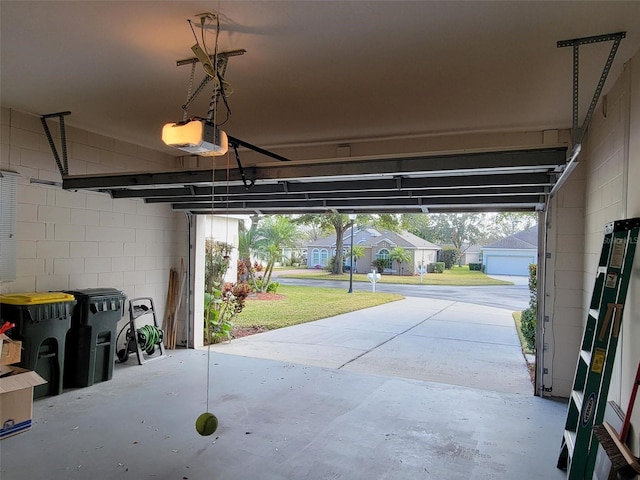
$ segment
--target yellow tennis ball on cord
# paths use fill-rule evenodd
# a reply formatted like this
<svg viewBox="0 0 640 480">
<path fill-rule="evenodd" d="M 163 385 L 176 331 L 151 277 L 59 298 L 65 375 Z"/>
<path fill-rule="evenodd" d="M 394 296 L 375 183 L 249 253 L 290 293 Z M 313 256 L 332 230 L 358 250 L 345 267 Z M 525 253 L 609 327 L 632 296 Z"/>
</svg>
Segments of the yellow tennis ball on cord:
<svg viewBox="0 0 640 480">
<path fill-rule="evenodd" d="M 214 414 L 207 412 L 200 414 L 195 423 L 196 430 L 200 435 L 204 436 L 208 436 L 213 434 L 216 430 L 218 426 L 218 419 Z"/>
</svg>

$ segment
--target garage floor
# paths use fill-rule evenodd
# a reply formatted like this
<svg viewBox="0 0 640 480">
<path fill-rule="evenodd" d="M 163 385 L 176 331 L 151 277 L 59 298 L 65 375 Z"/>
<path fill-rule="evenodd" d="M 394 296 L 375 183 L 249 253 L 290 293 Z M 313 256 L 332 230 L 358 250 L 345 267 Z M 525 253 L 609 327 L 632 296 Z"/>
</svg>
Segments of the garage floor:
<svg viewBox="0 0 640 480">
<path fill-rule="evenodd" d="M 474 388 L 415 378 L 420 368 L 404 353 L 419 349 L 426 353 L 416 361 L 426 370 L 434 367 L 436 358 L 460 361 L 461 344 L 485 343 L 487 338 L 469 338 L 474 324 L 463 322 L 465 304 L 435 304 L 429 299 L 409 299 L 393 304 L 395 315 L 388 317 L 389 305 L 334 318 L 363 330 L 365 317 L 372 326 L 367 338 L 379 337 L 381 326 L 374 318 L 386 317 L 387 330 L 401 330 L 379 346 L 352 345 L 352 356 L 358 349 L 366 352 L 340 368 L 284 360 L 253 358 L 242 352 L 231 355 L 218 351 L 176 350 L 167 358 L 137 366 L 133 361 L 116 367 L 113 380 L 35 401 L 33 430 L 0 442 L 0 477 L 13 480 L 54 479 L 245 479 L 541 479 L 566 478 L 555 467 L 566 410 L 565 403 L 531 396 L 531 392 L 495 391 L 486 382 Z M 209 409 L 220 418 L 219 430 L 211 437 L 200 437 L 194 430 L 195 417 L 207 410 L 207 366 L 211 379 Z M 475 358 L 494 378 L 518 375 L 510 363 L 489 365 Z M 345 329 L 334 337 L 353 344 Z M 457 331 L 459 339 L 443 340 L 443 335 Z M 502 333 L 503 345 L 509 338 L 504 326 L 496 326 Z M 412 327 L 422 308 L 423 323 Z M 306 349 L 318 358 L 317 348 L 311 344 Z M 479 322 L 487 336 L 491 324 Z M 307 326 L 321 328 L 326 319 Z M 470 379 L 478 368 L 467 367 Z M 331 336 L 324 335 L 322 343 L 329 344 Z M 287 328 L 283 338 L 296 334 Z M 408 366 L 405 375 L 400 368 L 403 362 Z M 320 347 L 325 354 L 338 351 Z M 451 376 L 457 370 L 449 364 Z"/>
</svg>

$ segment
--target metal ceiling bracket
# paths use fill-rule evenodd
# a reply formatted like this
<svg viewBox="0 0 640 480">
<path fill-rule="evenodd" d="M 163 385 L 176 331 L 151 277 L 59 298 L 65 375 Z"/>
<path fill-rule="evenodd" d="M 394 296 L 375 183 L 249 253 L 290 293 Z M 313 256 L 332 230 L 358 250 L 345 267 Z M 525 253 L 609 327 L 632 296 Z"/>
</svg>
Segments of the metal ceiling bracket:
<svg viewBox="0 0 640 480">
<path fill-rule="evenodd" d="M 567 47 L 569 46 L 573 47 L 573 120 L 572 127 L 573 145 L 581 144 L 592 117 L 594 111 L 605 83 L 618 48 L 621 41 L 626 36 L 626 32 L 615 33 L 558 41 L 557 48 Z M 579 91 L 579 47 L 580 45 L 604 42 L 605 41 L 614 41 L 612 46 L 601 75 L 585 118 L 581 126 L 579 126 L 579 113 L 578 109 Z"/>
<path fill-rule="evenodd" d="M 238 143 L 230 138 L 229 145 L 233 148 L 238 167 L 239 172 L 243 183 L 246 190 L 248 190 L 255 184 L 254 180 L 247 180 L 244 171 L 243 167 L 241 163 L 238 151 Z"/>
<path fill-rule="evenodd" d="M 197 57 L 177 61 L 177 66 L 190 65 L 192 66 L 189 85 L 187 95 L 187 100 L 182 107 L 184 114 L 183 121 L 186 121 L 188 117 L 188 108 L 198 96 L 204 88 L 210 81 L 213 78 L 208 75 L 205 75 L 200 84 L 193 93 L 191 92 L 195 73 L 195 65 L 201 61 Z M 223 88 L 222 81 L 226 72 L 229 57 L 243 55 L 247 52 L 243 49 L 226 52 L 221 52 L 217 53 L 217 57 L 216 74 L 217 78 L 220 83 L 219 88 Z M 216 56 L 210 55 L 211 61 L 216 61 Z M 217 88 L 213 95 L 217 97 L 218 87 Z"/>
<path fill-rule="evenodd" d="M 562 172 L 553 186 L 549 194 L 549 198 L 553 197 L 566 181 L 577 166 L 578 165 L 577 158 L 581 150 L 581 144 L 579 143 L 574 146 L 574 147 Z"/>
<path fill-rule="evenodd" d="M 57 166 L 62 177 L 69 175 L 68 166 L 67 149 L 64 116 L 71 115 L 70 111 L 61 112 L 41 115 L 41 122 L 51 149 L 55 159 Z M 46 119 L 55 117 L 59 118 L 60 126 L 62 156 L 61 160 Z"/>
<path fill-rule="evenodd" d="M 239 139 L 228 134 L 228 141 L 230 146 L 234 145 L 236 146 L 242 146 L 249 149 L 266 156 L 273 158 L 277 160 L 286 162 L 290 161 L 289 159 L 280 155 Z M 237 158 L 237 152 L 236 155 Z"/>
</svg>

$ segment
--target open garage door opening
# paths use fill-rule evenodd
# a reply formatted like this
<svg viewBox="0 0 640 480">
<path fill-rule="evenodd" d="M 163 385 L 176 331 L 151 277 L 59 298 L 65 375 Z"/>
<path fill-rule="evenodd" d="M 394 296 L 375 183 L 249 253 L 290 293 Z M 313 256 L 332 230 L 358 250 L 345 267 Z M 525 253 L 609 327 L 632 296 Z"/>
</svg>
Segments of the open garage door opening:
<svg viewBox="0 0 640 480">
<path fill-rule="evenodd" d="M 269 163 L 256 163 L 243 169 L 215 168 L 204 169 L 163 172 L 68 176 L 63 179 L 64 189 L 81 189 L 107 192 L 114 198 L 142 198 L 147 204 L 169 204 L 175 212 L 183 212 L 195 219 L 208 215 L 293 215 L 312 214 L 355 215 L 440 214 L 470 212 L 543 212 L 553 189 L 567 165 L 567 144 L 561 141 L 567 135 L 556 132 L 555 145 L 506 150 L 485 151 L 469 150 L 460 153 L 396 155 L 330 160 Z M 526 255 L 489 255 L 484 264 L 492 272 L 502 271 L 506 274 L 524 273 L 525 263 L 537 260 L 528 250 Z M 203 291 L 195 276 L 191 279 L 193 288 L 192 308 L 189 314 L 192 336 L 189 342 L 200 343 L 195 337 L 202 317 Z M 205 228 L 191 230 L 200 245 L 204 245 Z M 195 264 L 196 252 L 192 249 L 192 264 L 195 272 L 201 272 L 201 267 Z M 383 245 L 378 245 L 377 257 L 384 257 Z M 387 256 L 395 246 L 390 243 L 386 249 Z M 540 393 L 540 385 L 536 385 L 535 394 Z M 345 254 L 341 249 L 336 254 Z"/>
<path fill-rule="evenodd" d="M 512 312 L 526 308 L 529 297 L 526 276 L 515 285 L 477 286 L 436 286 L 420 283 L 420 272 L 414 268 L 413 258 L 400 265 L 394 262 L 393 267 L 382 272 L 383 280 L 413 279 L 413 285 L 381 283 L 377 285 L 377 294 L 396 291 L 411 299 L 406 302 L 397 302 L 365 312 L 348 313 L 279 332 L 274 331 L 251 338 L 236 339 L 211 347 L 218 351 L 277 360 L 373 373 L 381 373 L 497 391 L 530 394 L 534 391 L 516 332 Z M 203 245 L 210 239 L 221 242 L 230 239 L 237 241 L 240 222 L 235 218 L 198 215 L 195 223 L 200 230 L 196 245 Z M 345 275 L 341 281 L 275 278 L 282 286 L 278 293 L 294 285 L 308 289 L 331 288 L 348 297 L 351 229 L 343 230 L 343 258 Z M 384 250 L 387 254 L 399 245 L 403 237 L 372 225 L 355 225 L 353 237 L 356 245 L 368 246 L 373 257 Z M 535 252 L 527 257 L 510 257 L 515 259 L 511 264 L 506 256 L 497 275 L 518 275 L 520 266 L 528 276 L 529 265 L 537 261 Z M 195 318 L 203 318 L 204 314 L 197 311 L 205 306 L 203 282 L 197 280 L 199 286 L 194 289 Z M 307 242 L 319 244 L 326 240 L 329 257 L 335 257 L 335 233 L 322 239 Z M 469 254 L 467 262 L 454 265 L 454 270 L 467 270 L 470 263 L 480 265 L 481 253 L 474 257 Z M 279 244 L 281 268 L 287 263 L 287 251 L 292 244 Z M 361 275 L 368 273 L 360 257 L 354 263 L 354 273 Z M 355 282 L 354 291 L 372 291 L 371 283 Z M 199 254 L 197 277 L 205 277 L 204 256 Z M 196 347 L 207 343 L 195 323 Z M 230 269 L 224 281 L 232 283 L 238 280 L 237 271 Z M 306 266 L 295 273 L 320 273 L 324 270 Z M 298 241 L 297 250 L 312 255 L 312 248 Z M 441 248 L 451 245 L 438 245 L 429 263 L 435 263 Z M 234 264 L 238 259 L 236 243 L 230 256 Z M 406 244 L 402 244 L 405 250 L 419 256 Z M 535 222 L 538 215 L 534 213 L 526 217 Z M 297 314 L 284 309 L 282 316 Z M 255 257 L 251 261 L 264 262 L 264 258 Z M 372 240 L 360 243 L 368 234 Z M 491 218 L 495 214 L 483 213 L 484 217 Z M 425 272 L 425 278 L 438 275 Z M 460 289 L 467 289 L 463 294 L 455 293 Z M 518 298 L 520 307 L 512 307 Z M 268 215 L 257 221 L 267 221 Z M 502 373 L 496 377 L 496 368 Z M 429 214 L 416 214 L 428 218 Z M 200 246 L 195 251 L 205 251 Z"/>
</svg>

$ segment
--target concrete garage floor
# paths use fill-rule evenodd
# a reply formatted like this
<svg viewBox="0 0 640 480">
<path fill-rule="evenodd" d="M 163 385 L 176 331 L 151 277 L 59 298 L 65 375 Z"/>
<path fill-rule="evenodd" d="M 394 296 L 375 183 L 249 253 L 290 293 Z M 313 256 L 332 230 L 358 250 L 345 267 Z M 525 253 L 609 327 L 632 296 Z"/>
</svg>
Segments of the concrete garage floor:
<svg viewBox="0 0 640 480">
<path fill-rule="evenodd" d="M 139 366 L 133 361 L 116 367 L 113 380 L 35 401 L 33 430 L 0 442 L 0 478 L 9 480 L 56 479 L 275 479 L 562 479 L 566 475 L 555 468 L 566 410 L 565 403 L 533 397 L 524 362 L 511 333 L 501 310 L 433 300 L 411 299 L 280 331 L 239 339 L 209 351 L 176 350 L 169 357 Z M 212 437 L 201 437 L 194 431 L 194 419 L 207 409 L 207 366 L 211 379 L 209 409 L 221 419 L 218 431 Z"/>
</svg>

